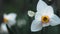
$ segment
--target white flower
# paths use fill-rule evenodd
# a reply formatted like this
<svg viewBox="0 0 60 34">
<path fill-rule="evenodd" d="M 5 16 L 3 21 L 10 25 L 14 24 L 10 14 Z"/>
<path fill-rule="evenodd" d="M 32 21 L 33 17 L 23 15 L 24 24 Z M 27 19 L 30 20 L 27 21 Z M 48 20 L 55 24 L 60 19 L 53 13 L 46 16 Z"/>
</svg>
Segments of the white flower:
<svg viewBox="0 0 60 34">
<path fill-rule="evenodd" d="M 34 32 L 38 31 L 42 29 L 42 27 L 45 27 L 51 25 L 51 26 L 55 26 L 59 24 L 60 24 L 60 19 L 56 14 L 55 16 L 54 11 L 52 7 L 47 5 L 46 3 L 41 0 L 39 0 L 38 4 L 37 5 L 37 11 L 35 15 L 35 19 L 33 21 L 31 25 L 31 31 Z"/>
<path fill-rule="evenodd" d="M 56 15 L 55 15 L 52 7 L 51 6 L 47 6 L 46 8 L 42 10 L 38 10 L 36 13 L 35 17 L 35 21 L 34 19 L 31 26 L 31 31 L 34 32 L 39 31 L 43 28 L 42 27 L 50 26 L 48 25 L 55 26 L 59 24 L 60 24 L 60 18 Z"/>
<path fill-rule="evenodd" d="M 9 13 L 11 14 L 4 14 L 3 16 L 4 20 L 3 18 L 3 23 L 1 25 L 1 30 L 8 32 L 6 31 L 8 31 L 6 25 L 7 24 L 9 28 L 16 23 L 16 16 L 18 16 L 14 13 Z"/>
<path fill-rule="evenodd" d="M 31 17 L 33 17 L 35 14 L 36 13 L 30 10 L 28 12 L 28 16 Z"/>
</svg>

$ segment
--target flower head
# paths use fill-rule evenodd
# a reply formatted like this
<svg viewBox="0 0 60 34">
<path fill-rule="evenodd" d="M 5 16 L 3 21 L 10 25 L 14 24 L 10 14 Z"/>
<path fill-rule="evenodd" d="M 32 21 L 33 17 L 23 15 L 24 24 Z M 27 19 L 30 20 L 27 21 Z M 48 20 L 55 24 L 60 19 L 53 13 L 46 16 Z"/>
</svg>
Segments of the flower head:
<svg viewBox="0 0 60 34">
<path fill-rule="evenodd" d="M 7 24 L 9 28 L 16 23 L 16 16 L 18 16 L 14 13 L 9 13 L 11 14 L 4 14 L 3 17 L 3 23 L 1 25 L 1 30 L 6 31 L 7 31 L 6 24 Z"/>
<path fill-rule="evenodd" d="M 35 18 L 32 23 L 31 26 L 31 31 L 34 32 L 41 30 L 43 26 L 44 27 L 49 26 L 49 25 L 54 26 L 60 24 L 60 18 L 56 15 L 55 15 L 52 7 L 51 6 L 47 6 L 46 8 L 40 11 L 37 11 L 35 17 Z"/>
</svg>

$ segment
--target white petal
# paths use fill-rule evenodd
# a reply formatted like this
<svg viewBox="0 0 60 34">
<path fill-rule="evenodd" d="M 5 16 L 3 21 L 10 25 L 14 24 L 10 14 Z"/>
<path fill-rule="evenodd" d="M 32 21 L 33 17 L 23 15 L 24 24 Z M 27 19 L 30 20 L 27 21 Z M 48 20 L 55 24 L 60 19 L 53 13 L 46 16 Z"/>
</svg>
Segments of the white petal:
<svg viewBox="0 0 60 34">
<path fill-rule="evenodd" d="M 28 10 L 28 16 L 33 17 L 35 14 L 36 13 L 30 10 L 29 12 Z"/>
<path fill-rule="evenodd" d="M 53 26 L 60 24 L 60 19 L 57 15 L 53 15 L 51 19 L 50 25 Z"/>
<path fill-rule="evenodd" d="M 9 20 L 15 20 L 17 15 L 15 13 L 12 13 L 8 14 L 4 14 L 4 18 L 8 19 Z"/>
<path fill-rule="evenodd" d="M 9 20 L 7 24 L 9 27 L 10 27 L 16 24 L 16 20 Z"/>
<path fill-rule="evenodd" d="M 6 18 L 9 16 L 6 14 L 4 14 L 3 17 Z"/>
<path fill-rule="evenodd" d="M 52 16 L 54 13 L 54 11 L 52 7 L 50 6 L 47 7 L 43 10 L 41 11 L 42 15 L 46 15 L 50 17 L 52 17 Z"/>
<path fill-rule="evenodd" d="M 45 23 L 41 25 L 44 27 L 46 27 L 50 25 L 49 23 Z"/>
<path fill-rule="evenodd" d="M 48 6 L 44 1 L 41 1 L 39 0 L 37 6 L 37 11 L 39 11 L 39 12 L 44 9 Z"/>
<path fill-rule="evenodd" d="M 42 30 L 42 25 L 40 21 L 34 20 L 33 21 L 31 27 L 31 31 L 34 32 L 41 30 Z"/>
<path fill-rule="evenodd" d="M 6 25 L 7 24 L 2 23 L 1 26 L 1 30 L 4 32 L 8 32 Z"/>
<path fill-rule="evenodd" d="M 38 12 L 36 12 L 35 17 L 36 20 L 41 21 L 42 13 Z"/>
<path fill-rule="evenodd" d="M 15 13 L 11 13 L 9 14 L 8 15 L 8 19 L 14 20 L 15 19 L 17 15 Z"/>
</svg>

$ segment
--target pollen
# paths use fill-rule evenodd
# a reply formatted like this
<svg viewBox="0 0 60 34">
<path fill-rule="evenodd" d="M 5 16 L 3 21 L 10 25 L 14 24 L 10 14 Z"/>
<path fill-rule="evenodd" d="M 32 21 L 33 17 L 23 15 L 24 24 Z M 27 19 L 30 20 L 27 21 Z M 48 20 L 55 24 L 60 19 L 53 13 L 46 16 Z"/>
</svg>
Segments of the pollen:
<svg viewBox="0 0 60 34">
<path fill-rule="evenodd" d="M 8 21 L 5 17 L 3 20 L 4 23 L 7 23 Z"/>
<path fill-rule="evenodd" d="M 42 16 L 41 20 L 43 24 L 44 23 L 48 23 L 49 21 L 49 16 Z"/>
</svg>

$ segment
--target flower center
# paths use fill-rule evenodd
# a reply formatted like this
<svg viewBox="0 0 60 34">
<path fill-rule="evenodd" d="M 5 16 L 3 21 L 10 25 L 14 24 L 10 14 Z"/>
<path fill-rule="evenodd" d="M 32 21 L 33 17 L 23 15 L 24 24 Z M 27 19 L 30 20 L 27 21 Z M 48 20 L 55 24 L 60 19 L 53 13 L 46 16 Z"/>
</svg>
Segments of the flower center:
<svg viewBox="0 0 60 34">
<path fill-rule="evenodd" d="M 5 17 L 3 20 L 4 23 L 7 23 L 8 21 Z"/>
<path fill-rule="evenodd" d="M 42 16 L 42 20 L 41 18 L 42 23 L 48 23 L 49 21 L 49 16 Z"/>
</svg>

